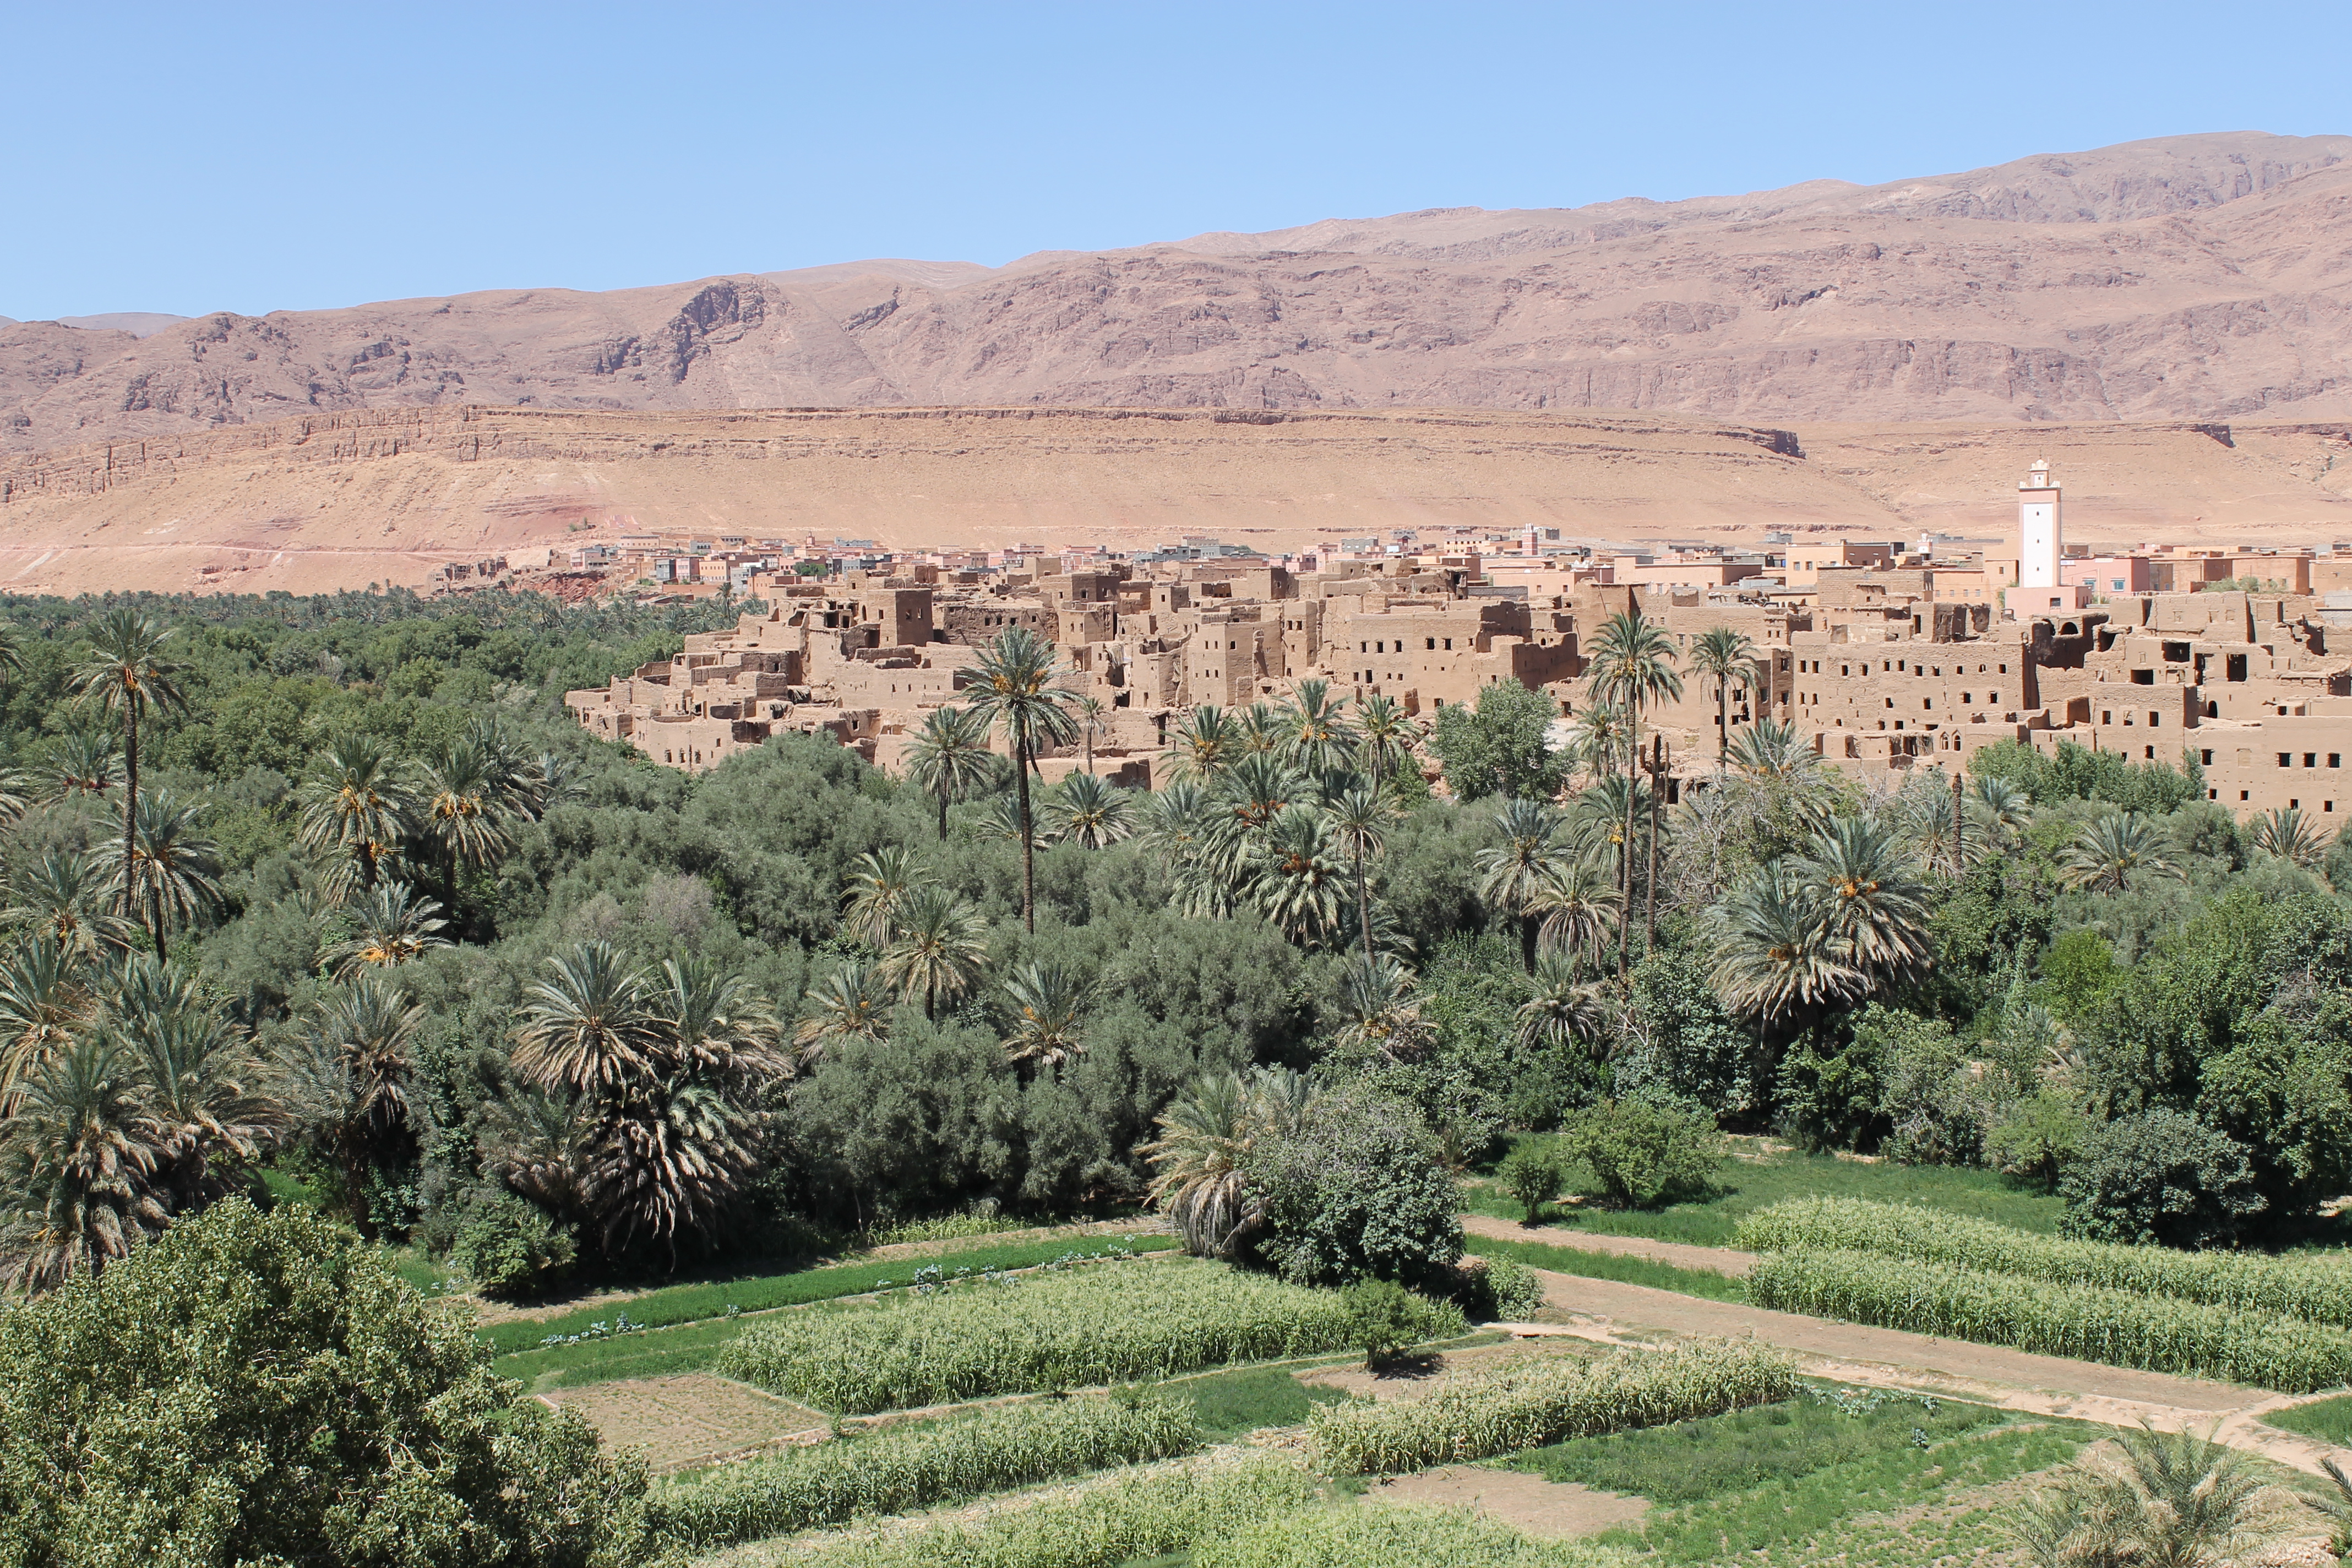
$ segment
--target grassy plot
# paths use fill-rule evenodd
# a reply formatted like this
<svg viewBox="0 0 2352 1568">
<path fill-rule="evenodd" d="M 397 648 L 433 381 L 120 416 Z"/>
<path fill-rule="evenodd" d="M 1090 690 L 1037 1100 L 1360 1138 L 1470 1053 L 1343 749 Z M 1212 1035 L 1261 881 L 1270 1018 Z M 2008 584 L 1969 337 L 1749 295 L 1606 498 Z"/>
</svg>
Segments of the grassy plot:
<svg viewBox="0 0 2352 1568">
<path fill-rule="evenodd" d="M 1721 1163 L 1712 1193 L 1706 1200 L 1676 1204 L 1654 1211 L 1613 1211 L 1581 1205 L 1555 1209 L 1551 1223 L 1595 1232 L 1715 1247 L 1734 1247 L 1738 1222 L 1751 1213 L 1792 1197 L 1830 1195 L 1916 1205 L 2038 1233 L 2054 1233 L 2064 1206 L 2060 1199 L 2020 1190 L 1993 1172 L 1948 1167 L 1909 1166 L 1788 1152 L 1755 1159 L 1730 1157 Z M 1517 1221 L 1523 1210 L 1489 1178 L 1465 1184 L 1465 1209 Z M 1597 1191 L 1597 1184 L 1582 1164 L 1570 1164 L 1570 1191 Z"/>
<path fill-rule="evenodd" d="M 900 1295 L 881 1301 L 779 1316 L 749 1329 L 718 1363 L 721 1373 L 822 1409 L 859 1414 L 1013 1393 L 1041 1392 L 1165 1377 L 1208 1367 L 1318 1353 L 1357 1343 L 1355 1316 L 1338 1291 L 1304 1289 L 1220 1264 L 1189 1261 L 1144 1268 L 1129 1265 L 966 1284 L 931 1297 Z M 1419 1340 L 1444 1339 L 1466 1331 L 1459 1310 L 1414 1298 Z"/>
<path fill-rule="evenodd" d="M 1507 1525 L 1465 1510 L 1411 1504 L 1381 1504 L 1370 1506 L 1310 1508 L 1283 1512 L 1234 1534 L 1205 1542 L 1192 1559 L 1196 1568 L 1622 1568 L 1619 1553 L 1581 1540 L 1533 1540 Z"/>
<path fill-rule="evenodd" d="M 1205 1442 L 1223 1442 L 1263 1428 L 1302 1425 L 1314 1408 L 1345 1403 L 1349 1396 L 1339 1389 L 1301 1384 L 1288 1367 L 1261 1365 L 1182 1380 L 1165 1385 L 1171 1392 L 1192 1399 L 1196 1423 Z"/>
<path fill-rule="evenodd" d="M 1550 1480 L 1643 1498 L 1660 1506 L 1686 1504 L 1797 1478 L 1889 1452 L 1917 1454 L 1921 1446 L 2008 1419 L 2003 1413 L 1978 1405 L 1901 1395 L 1832 1395 L 1810 1390 L 1807 1396 L 1712 1417 L 1588 1437 L 1516 1455 L 1507 1466 Z"/>
<path fill-rule="evenodd" d="M 1835 1557 L 1868 1532 L 1855 1526 L 1858 1516 L 1894 1514 L 1943 1505 L 1954 1494 L 1995 1484 L 2056 1466 L 2074 1457 L 2086 1438 L 2072 1423 L 1965 1433 L 1920 1448 L 1908 1445 L 1881 1448 L 1841 1462 L 1653 1515 L 1639 1531 L 1616 1532 L 1603 1541 L 1649 1549 L 1664 1564 L 1809 1561 L 1813 1554 L 1801 1549 L 1808 1539 L 1836 1531 L 1825 1555 Z M 1906 1561 L 1924 1562 L 1945 1554 L 1916 1540 Z"/>
<path fill-rule="evenodd" d="M 2263 1417 L 2264 1424 L 2344 1447 L 2352 1447 L 2352 1394 L 2314 1401 L 2270 1413 Z"/>
<path fill-rule="evenodd" d="M 1528 1267 L 1581 1277 L 1633 1284 L 1722 1301 L 1742 1302 L 1748 1299 L 1739 1279 L 1710 1270 L 1687 1268 L 1643 1258 L 1539 1243 L 1480 1236 L 1471 1239 L 1471 1251 L 1482 1256 L 1507 1258 Z"/>
<path fill-rule="evenodd" d="M 725 1318 L 731 1310 L 747 1313 L 870 1292 L 885 1285 L 907 1286 L 919 1270 L 937 1269 L 950 1277 L 959 1269 L 1012 1269 L 1039 1267 L 1066 1256 L 1089 1257 L 1114 1250 L 1111 1242 L 1136 1254 L 1171 1249 L 1179 1244 L 1171 1236 L 1138 1236 L 1092 1240 L 1075 1247 L 1067 1238 L 976 1248 L 923 1258 L 854 1263 L 729 1280 L 669 1287 L 602 1308 L 583 1309 L 542 1319 L 509 1321 L 484 1328 L 479 1334 L 500 1354 L 538 1348 L 549 1338 L 594 1333 L 598 1323 L 608 1325 L 620 1314 L 639 1327 L 653 1328 Z"/>
</svg>

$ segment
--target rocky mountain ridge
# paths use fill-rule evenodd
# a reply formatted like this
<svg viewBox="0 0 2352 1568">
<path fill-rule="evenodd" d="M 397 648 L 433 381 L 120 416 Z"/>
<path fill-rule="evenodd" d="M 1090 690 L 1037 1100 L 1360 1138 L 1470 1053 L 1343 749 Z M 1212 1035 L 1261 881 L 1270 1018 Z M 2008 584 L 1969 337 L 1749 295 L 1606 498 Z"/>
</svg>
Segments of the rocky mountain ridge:
<svg viewBox="0 0 2352 1568">
<path fill-rule="evenodd" d="M 316 413 L 457 404 L 603 411 L 949 405 L 1297 409 L 1647 409 L 1748 422 L 2340 419 L 2352 415 L 2352 137 L 2285 138 L 2249 132 L 2167 139 L 1866 188 L 1824 180 L 1750 195 L 1517 212 L 1447 209 L 1096 253 L 1042 252 L 993 270 L 962 263 L 876 261 L 601 293 L 522 289 L 307 312 L 197 317 L 142 336 L 38 322 L 0 326 L 0 453 L 179 435 Z"/>
</svg>

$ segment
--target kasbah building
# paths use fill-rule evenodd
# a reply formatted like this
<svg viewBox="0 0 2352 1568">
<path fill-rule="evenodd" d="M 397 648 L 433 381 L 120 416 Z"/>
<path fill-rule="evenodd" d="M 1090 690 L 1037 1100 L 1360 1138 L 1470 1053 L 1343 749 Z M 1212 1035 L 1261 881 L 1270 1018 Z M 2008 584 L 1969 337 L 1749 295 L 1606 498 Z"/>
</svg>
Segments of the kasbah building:
<svg viewBox="0 0 2352 1568">
<path fill-rule="evenodd" d="M 1150 788 L 1160 754 L 1192 707 L 1283 700 L 1304 678 L 1323 678 L 1341 696 L 1386 692 L 1423 720 L 1500 680 L 1517 680 L 1556 700 L 1565 719 L 1585 698 L 1578 637 L 1635 607 L 1685 649 L 1709 627 L 1734 627 L 1753 643 L 1753 680 L 1729 693 L 1728 723 L 1791 723 L 1832 765 L 1862 775 L 1959 763 L 1983 746 L 2015 740 L 2049 752 L 2063 742 L 2170 764 L 2193 751 L 2210 797 L 2240 815 L 2298 807 L 2325 827 L 2352 805 L 2352 552 L 2154 552 L 2098 555 L 2066 546 L 2061 483 L 2040 463 L 2019 482 L 2014 548 L 1954 558 L 1884 544 L 1794 544 L 1761 552 L 1546 551 L 1536 533 L 1421 551 L 1366 539 L 1281 563 L 1220 545 L 1087 560 L 1039 554 L 985 569 L 899 557 L 815 581 L 782 574 L 750 584 L 769 607 L 726 631 L 690 637 L 681 656 L 565 699 L 582 726 L 675 768 L 699 772 L 783 731 L 825 734 L 894 770 L 929 709 L 959 701 L 959 670 L 1005 626 L 1026 626 L 1060 647 L 1072 690 L 1099 699 L 1104 715 L 1091 740 L 1095 770 L 1118 784 Z M 1717 694 L 1685 666 L 1684 696 L 1649 714 L 1670 745 L 1670 798 L 1715 766 Z M 1085 766 L 1083 742 L 1042 759 L 1045 783 Z"/>
</svg>

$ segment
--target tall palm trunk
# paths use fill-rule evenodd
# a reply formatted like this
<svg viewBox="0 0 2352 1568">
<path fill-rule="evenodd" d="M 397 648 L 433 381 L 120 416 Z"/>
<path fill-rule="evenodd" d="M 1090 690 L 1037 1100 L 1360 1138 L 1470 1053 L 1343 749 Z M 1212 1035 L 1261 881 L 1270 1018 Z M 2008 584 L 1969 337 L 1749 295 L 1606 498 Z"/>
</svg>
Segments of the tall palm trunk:
<svg viewBox="0 0 2352 1568">
<path fill-rule="evenodd" d="M 1727 695 L 1728 675 L 1718 678 L 1718 770 L 1722 767 L 1727 756 Z"/>
<path fill-rule="evenodd" d="M 1633 889 L 1634 813 L 1640 770 L 1639 717 L 1641 703 L 1638 692 L 1628 700 L 1629 739 L 1626 773 L 1628 785 L 1624 811 L 1621 860 L 1622 874 L 1621 892 L 1625 918 L 1621 919 L 1621 935 L 1618 958 L 1619 977 L 1622 982 L 1629 973 L 1630 913 Z"/>
<path fill-rule="evenodd" d="M 133 884 L 135 809 L 139 785 L 139 740 L 137 699 L 134 695 L 126 700 L 124 708 L 126 734 L 125 759 L 126 789 L 123 817 L 122 913 L 134 919 L 138 914 Z"/>
<path fill-rule="evenodd" d="M 1645 955 L 1654 948 L 1655 909 L 1658 875 L 1658 827 L 1664 760 L 1663 736 L 1654 737 L 1651 773 L 1652 793 L 1649 826 L 1645 928 Z"/>
<path fill-rule="evenodd" d="M 1362 845 L 1360 841 L 1355 849 L 1354 865 L 1357 900 L 1359 907 L 1360 925 L 1364 958 L 1368 967 L 1373 963 L 1373 951 L 1369 918 L 1369 904 L 1363 861 Z"/>
<path fill-rule="evenodd" d="M 1034 930 L 1034 833 L 1031 822 L 1031 799 L 1028 773 L 1030 747 L 1026 726 L 1023 724 L 1015 732 L 1017 807 L 1022 837 L 1023 872 L 1023 905 L 1025 930 L 1033 936 Z"/>
<path fill-rule="evenodd" d="M 948 820 L 949 800 L 946 791 L 942 789 L 938 794 L 938 837 L 942 843 L 945 838 Z"/>
<path fill-rule="evenodd" d="M 1523 972 L 1532 975 L 1535 967 L 1540 922 L 1538 917 L 1523 910 L 1519 919 Z"/>
</svg>

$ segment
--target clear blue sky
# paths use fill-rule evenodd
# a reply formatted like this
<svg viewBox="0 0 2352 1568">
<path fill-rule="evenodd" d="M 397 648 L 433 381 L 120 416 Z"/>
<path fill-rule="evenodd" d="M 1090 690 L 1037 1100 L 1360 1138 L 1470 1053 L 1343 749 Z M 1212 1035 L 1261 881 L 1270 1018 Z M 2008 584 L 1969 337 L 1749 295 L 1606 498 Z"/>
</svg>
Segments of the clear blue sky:
<svg viewBox="0 0 2352 1568">
<path fill-rule="evenodd" d="M 1544 206 L 1764 189 L 1821 175 L 1870 183 L 2164 134 L 2250 128 L 2300 134 L 2352 132 L 2343 5 L 1895 5 L 1113 4 L 727 5 L 70 5 L 2 0 L 0 314 L 26 319 L 128 310 L 260 312 L 510 286 L 607 289 L 888 255 L 1000 263 L 1036 248 L 1097 248 L 1442 205 Z"/>
</svg>

